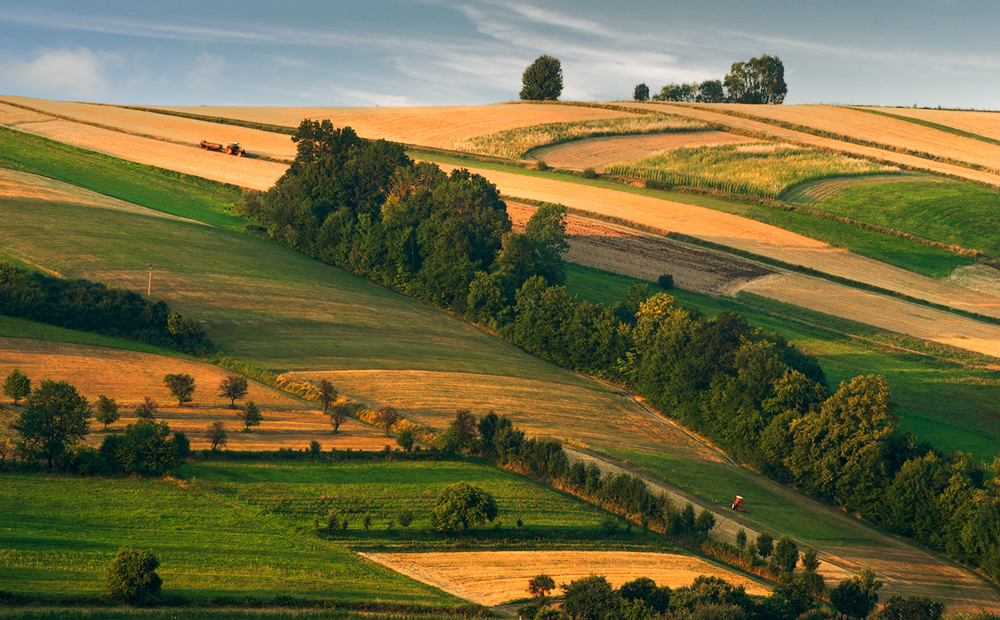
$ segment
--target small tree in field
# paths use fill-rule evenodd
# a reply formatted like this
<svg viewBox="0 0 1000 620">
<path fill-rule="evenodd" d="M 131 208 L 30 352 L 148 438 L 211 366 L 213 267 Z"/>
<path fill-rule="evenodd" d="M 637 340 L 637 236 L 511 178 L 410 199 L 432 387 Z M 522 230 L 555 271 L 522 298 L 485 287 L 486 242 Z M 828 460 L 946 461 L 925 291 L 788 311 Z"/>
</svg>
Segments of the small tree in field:
<svg viewBox="0 0 1000 620">
<path fill-rule="evenodd" d="M 167 374 L 164 378 L 164 383 L 171 392 L 173 396 L 177 398 L 179 408 L 186 402 L 191 402 L 195 386 L 194 378 L 188 374 Z"/>
<path fill-rule="evenodd" d="M 155 604 L 160 596 L 161 580 L 156 571 L 159 566 L 159 560 L 151 550 L 142 550 L 129 547 L 121 547 L 106 569 L 106 582 L 108 594 L 114 598 L 128 604 L 146 606 Z"/>
<path fill-rule="evenodd" d="M 158 409 L 158 403 L 149 397 L 147 395 L 142 403 L 137 406 L 135 410 L 135 414 L 138 418 L 142 419 L 155 420 L 155 415 Z"/>
<path fill-rule="evenodd" d="M 29 378 L 21 373 L 18 368 L 14 368 L 5 380 L 3 391 L 4 395 L 13 399 L 15 406 L 20 399 L 28 396 L 31 391 Z"/>
<path fill-rule="evenodd" d="M 633 99 L 636 101 L 648 101 L 650 97 L 650 91 L 648 86 L 644 83 L 640 83 L 634 87 Z"/>
<path fill-rule="evenodd" d="M 386 436 L 388 438 L 391 427 L 401 419 L 396 408 L 389 406 L 384 406 L 377 411 L 376 417 L 378 425 L 385 428 Z"/>
<path fill-rule="evenodd" d="M 528 587 L 528 592 L 538 600 L 539 605 L 544 605 L 548 593 L 555 588 L 555 583 L 551 576 L 544 574 L 539 574 L 529 580 Z"/>
<path fill-rule="evenodd" d="M 773 538 L 768 532 L 761 532 L 756 539 L 756 549 L 759 555 L 766 560 L 773 552 Z"/>
<path fill-rule="evenodd" d="M 324 407 L 324 414 L 327 414 L 330 407 L 337 398 L 337 392 L 329 381 L 325 379 L 321 380 L 319 389 L 321 401 Z"/>
<path fill-rule="evenodd" d="M 415 441 L 413 431 L 407 427 L 399 433 L 396 440 L 397 445 L 406 452 L 412 451 Z"/>
<path fill-rule="evenodd" d="M 498 513 L 497 505 L 493 497 L 485 491 L 466 482 L 462 481 L 448 486 L 438 496 L 432 514 L 432 523 L 439 532 L 446 533 L 464 533 L 470 528 L 487 521 L 493 521 Z"/>
<path fill-rule="evenodd" d="M 345 422 L 347 418 L 347 404 L 336 404 L 329 411 L 330 422 L 333 427 L 333 433 L 339 433 L 339 426 Z"/>
<path fill-rule="evenodd" d="M 104 424 L 105 431 L 108 425 L 115 422 L 120 418 L 119 413 L 118 406 L 115 400 L 104 395 L 99 395 L 95 408 L 95 418 L 100 422 Z"/>
<path fill-rule="evenodd" d="M 251 400 L 245 403 L 238 411 L 238 416 L 245 425 L 245 430 L 249 431 L 251 426 L 259 426 L 263 418 L 260 408 Z"/>
<path fill-rule="evenodd" d="M 560 61 L 552 56 L 544 55 L 539 57 L 530 65 L 525 70 L 522 77 L 522 89 L 520 93 L 520 99 L 534 101 L 549 100 L 556 101 L 563 90 L 563 76 Z"/>
<path fill-rule="evenodd" d="M 238 376 L 232 375 L 222 380 L 220 384 L 220 396 L 230 398 L 231 402 L 230 407 L 235 407 L 235 400 L 244 398 L 248 392 L 248 387 L 247 378 Z"/>
<path fill-rule="evenodd" d="M 80 395 L 72 385 L 62 381 L 58 382 L 46 380 L 27 396 L 23 409 L 15 425 L 15 429 L 20 433 L 23 448 L 27 454 L 36 454 L 46 459 L 48 466 L 52 468 L 54 459 L 66 452 L 68 448 L 78 442 L 88 433 L 91 408 L 84 397 Z"/>
<path fill-rule="evenodd" d="M 207 439 L 209 440 L 212 450 L 215 450 L 226 445 L 227 441 L 227 433 L 222 422 L 220 421 L 216 421 L 207 427 L 206 432 Z"/>
</svg>

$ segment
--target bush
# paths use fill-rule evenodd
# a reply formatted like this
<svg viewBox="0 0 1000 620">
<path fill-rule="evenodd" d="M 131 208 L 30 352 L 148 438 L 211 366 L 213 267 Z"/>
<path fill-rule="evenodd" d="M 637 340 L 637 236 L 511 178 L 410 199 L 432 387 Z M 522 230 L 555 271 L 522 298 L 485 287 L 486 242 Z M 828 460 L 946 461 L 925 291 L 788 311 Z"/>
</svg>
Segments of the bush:
<svg viewBox="0 0 1000 620">
<path fill-rule="evenodd" d="M 121 547 L 106 569 L 108 595 L 127 604 L 143 606 L 153 605 L 159 600 L 162 582 L 156 571 L 159 566 L 159 560 L 151 550 L 141 550 L 129 547 Z"/>
<path fill-rule="evenodd" d="M 542 607 L 538 602 L 531 602 L 519 608 L 518 613 L 519 617 L 528 620 L 533 620 Z"/>
<path fill-rule="evenodd" d="M 546 171 L 550 169 L 550 168 L 544 160 L 537 160 L 535 165 L 536 169 L 542 171 Z"/>
<path fill-rule="evenodd" d="M 645 179 L 644 182 L 644 186 L 649 189 L 658 190 L 662 190 L 667 188 L 667 184 L 664 182 L 657 179 Z"/>
<path fill-rule="evenodd" d="M 397 445 L 406 452 L 410 452 L 413 448 L 415 442 L 414 435 L 411 429 L 407 428 L 399 432 L 396 441 Z"/>
<path fill-rule="evenodd" d="M 658 277 L 657 283 L 661 288 L 665 290 L 669 290 L 673 289 L 674 285 L 674 280 L 672 275 L 668 274 L 663 274 Z"/>
<path fill-rule="evenodd" d="M 588 167 L 581 172 L 581 177 L 588 179 L 597 179 L 599 175 L 593 168 Z"/>
</svg>

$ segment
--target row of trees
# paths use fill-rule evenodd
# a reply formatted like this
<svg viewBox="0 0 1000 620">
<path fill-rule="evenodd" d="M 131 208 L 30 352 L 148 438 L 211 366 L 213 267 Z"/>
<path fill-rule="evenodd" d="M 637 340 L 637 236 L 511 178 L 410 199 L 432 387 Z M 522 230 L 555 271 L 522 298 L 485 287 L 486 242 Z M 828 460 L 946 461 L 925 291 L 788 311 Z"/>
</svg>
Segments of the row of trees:
<svg viewBox="0 0 1000 620">
<path fill-rule="evenodd" d="M 398 145 L 361 140 L 348 128 L 334 129 L 330 122 L 304 121 L 295 135 L 300 154 L 287 173 L 266 194 L 246 194 L 240 210 L 264 224 L 273 237 L 284 244 L 486 325 L 513 343 L 552 362 L 626 385 L 656 407 L 704 434 L 753 467 L 901 533 L 907 534 L 1000 577 L 1000 460 L 989 469 L 963 454 L 942 454 L 898 431 L 899 423 L 888 386 L 877 376 L 856 377 L 831 395 L 817 361 L 789 345 L 782 337 L 751 328 L 743 317 L 725 312 L 709 318 L 677 306 L 671 296 L 662 293 L 648 298 L 646 285 L 635 285 L 611 308 L 578 300 L 566 291 L 560 253 L 565 249 L 565 209 L 553 206 L 539 208 L 522 234 L 514 233 L 496 189 L 484 179 L 460 169 L 447 176 L 431 164 L 412 164 Z M 536 439 L 524 441 L 532 464 L 562 476 L 561 452 Z M 495 446 L 501 459 L 512 453 L 512 433 Z"/>
<path fill-rule="evenodd" d="M 122 338 L 171 349 L 197 356 L 208 355 L 214 351 L 214 347 L 198 323 L 171 311 L 164 302 L 153 302 L 132 291 L 109 288 L 101 284 L 83 280 L 66 280 L 19 268 L 7 263 L 0 263 L 0 314 L 37 321 L 67 328 Z"/>
<path fill-rule="evenodd" d="M 700 83 L 681 84 L 673 83 L 663 86 L 660 92 L 651 96 L 649 86 L 643 83 L 636 85 L 632 97 L 637 101 L 655 101 L 721 103 L 782 104 L 787 92 L 783 64 L 777 56 L 764 55 L 744 62 L 735 62 L 724 79 L 706 80 Z"/>
</svg>

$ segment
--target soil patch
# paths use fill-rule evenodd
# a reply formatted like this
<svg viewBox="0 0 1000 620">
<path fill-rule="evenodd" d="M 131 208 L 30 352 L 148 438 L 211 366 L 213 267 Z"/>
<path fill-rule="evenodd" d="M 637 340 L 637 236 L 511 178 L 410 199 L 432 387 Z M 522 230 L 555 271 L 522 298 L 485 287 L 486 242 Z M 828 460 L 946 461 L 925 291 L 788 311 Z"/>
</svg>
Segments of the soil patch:
<svg viewBox="0 0 1000 620">
<path fill-rule="evenodd" d="M 602 137 L 586 139 L 535 149 L 526 154 L 525 159 L 534 160 L 543 160 L 551 167 L 579 170 L 591 168 L 598 172 L 603 171 L 604 167 L 614 163 L 629 162 L 644 158 L 666 150 L 685 147 L 715 146 L 725 144 L 753 142 L 753 139 L 719 131 L 690 132 Z"/>
<path fill-rule="evenodd" d="M 751 595 L 768 595 L 770 588 L 735 572 L 691 556 L 648 552 L 546 550 L 537 552 L 530 551 L 420 553 L 391 554 L 366 552 L 361 555 L 406 575 L 460 597 L 484 605 L 497 605 L 511 600 L 528 598 L 527 583 L 538 574 L 548 574 L 559 585 L 595 574 L 604 575 L 615 588 L 639 577 L 649 577 L 658 584 L 675 588 L 691 584 L 698 575 L 718 576 L 735 585 L 743 585 Z"/>
</svg>

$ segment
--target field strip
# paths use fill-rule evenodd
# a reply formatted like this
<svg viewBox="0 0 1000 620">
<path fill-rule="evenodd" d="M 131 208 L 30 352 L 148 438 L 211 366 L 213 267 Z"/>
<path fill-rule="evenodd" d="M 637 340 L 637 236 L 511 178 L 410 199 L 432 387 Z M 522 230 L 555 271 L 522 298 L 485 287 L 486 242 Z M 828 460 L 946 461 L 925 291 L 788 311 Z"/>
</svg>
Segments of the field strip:
<svg viewBox="0 0 1000 620">
<path fill-rule="evenodd" d="M 1000 140 L 1000 114 L 992 111 L 944 110 L 917 108 L 903 108 L 860 106 L 861 109 L 890 114 L 935 123 L 994 140 Z"/>
<path fill-rule="evenodd" d="M 726 144 L 755 142 L 755 139 L 719 131 L 701 131 L 695 132 L 600 137 L 577 140 L 561 144 L 536 148 L 526 154 L 524 159 L 543 160 L 551 167 L 580 170 L 592 168 L 599 172 L 607 165 L 614 163 L 629 162 L 644 158 L 666 150 L 685 147 L 716 146 Z"/>
<path fill-rule="evenodd" d="M 384 565 L 396 571 L 460 597 L 484 605 L 491 606 L 518 599 L 528 598 L 527 584 L 531 578 L 543 573 L 551 576 L 558 586 L 594 574 L 605 575 L 614 588 L 639 577 L 649 577 L 658 584 L 675 588 L 691 584 L 698 575 L 718 576 L 733 584 L 744 586 L 750 595 L 768 595 L 771 589 L 740 574 L 692 556 L 649 552 L 544 550 L 538 551 L 460 552 L 436 553 L 359 553 L 364 557 Z"/>
<path fill-rule="evenodd" d="M 157 211 L 98 193 L 67 183 L 28 173 L 0 168 L 0 199 L 24 199 L 62 202 L 121 211 L 154 217 L 169 219 L 204 225 L 202 222 Z"/>
<path fill-rule="evenodd" d="M 746 119 L 718 112 L 712 112 L 681 105 L 671 105 L 667 108 L 676 114 L 703 121 L 770 136 L 777 139 L 805 145 L 818 147 L 892 163 L 910 168 L 926 170 L 1000 187 L 1000 174 L 977 170 L 956 165 L 869 146 L 860 145 L 784 128 L 769 123 Z M 665 106 L 657 104 L 628 104 L 632 106 L 662 111 Z"/>
<path fill-rule="evenodd" d="M 117 131 L 52 117 L 50 121 L 26 123 L 18 121 L 24 117 L 24 110 L 0 103 L 0 125 L 63 143 L 119 158 L 201 177 L 215 181 L 254 189 L 267 190 L 285 171 L 288 165 L 249 158 L 240 158 L 161 140 L 135 136 Z"/>
</svg>

